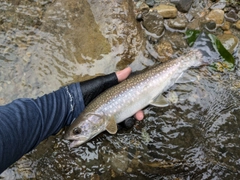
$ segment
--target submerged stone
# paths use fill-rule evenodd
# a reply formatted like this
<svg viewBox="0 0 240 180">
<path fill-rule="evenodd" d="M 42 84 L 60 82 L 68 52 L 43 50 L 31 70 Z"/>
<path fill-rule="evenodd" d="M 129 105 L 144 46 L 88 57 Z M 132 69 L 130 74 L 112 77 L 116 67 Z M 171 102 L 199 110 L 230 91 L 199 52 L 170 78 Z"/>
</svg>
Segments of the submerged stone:
<svg viewBox="0 0 240 180">
<path fill-rule="evenodd" d="M 148 6 L 153 7 L 155 3 L 155 1 L 153 0 L 146 0 L 145 2 Z"/>
<path fill-rule="evenodd" d="M 210 21 L 212 20 L 216 22 L 216 24 L 222 24 L 224 19 L 224 11 L 219 9 L 215 9 L 211 11 L 210 12 L 206 17 L 206 20 Z"/>
<path fill-rule="evenodd" d="M 44 22 L 42 26 L 41 30 L 47 32 L 61 36 L 62 40 L 68 44 L 68 48 L 72 46 L 72 49 L 76 49 L 73 51 L 67 50 L 64 56 L 70 60 L 74 62 L 76 61 L 81 64 L 85 62 L 83 56 L 88 57 L 95 59 L 101 59 L 102 54 L 106 54 L 111 51 L 111 47 L 109 43 L 100 30 L 99 26 L 94 19 L 94 15 L 91 10 L 88 2 L 83 1 L 79 2 L 73 1 L 65 1 L 59 0 L 58 3 L 48 7 L 48 8 L 44 15 L 43 20 Z M 59 18 L 54 19 L 50 17 L 56 16 Z"/>
<path fill-rule="evenodd" d="M 165 41 L 161 42 L 155 47 L 155 48 L 159 56 L 158 60 L 161 62 L 165 62 L 171 59 L 173 54 L 173 50 L 172 46 L 169 42 Z"/>
<path fill-rule="evenodd" d="M 231 53 L 233 53 L 237 46 L 239 42 L 238 38 L 235 36 L 231 34 L 224 34 L 219 36 L 218 37 L 218 38 L 226 49 Z"/>
<path fill-rule="evenodd" d="M 238 20 L 235 25 L 238 30 L 240 30 L 240 20 Z"/>
<path fill-rule="evenodd" d="M 185 13 L 188 12 L 192 5 L 193 1 L 194 0 L 171 0 L 170 2 L 175 4 L 178 11 Z"/>
<path fill-rule="evenodd" d="M 168 24 L 169 27 L 174 29 L 181 30 L 185 29 L 187 25 L 187 19 L 185 18 L 178 18 L 174 19 L 171 19 Z"/>
<path fill-rule="evenodd" d="M 216 25 L 215 21 L 212 20 L 210 21 L 205 24 L 205 28 L 210 31 L 214 31 L 216 29 Z"/>
</svg>

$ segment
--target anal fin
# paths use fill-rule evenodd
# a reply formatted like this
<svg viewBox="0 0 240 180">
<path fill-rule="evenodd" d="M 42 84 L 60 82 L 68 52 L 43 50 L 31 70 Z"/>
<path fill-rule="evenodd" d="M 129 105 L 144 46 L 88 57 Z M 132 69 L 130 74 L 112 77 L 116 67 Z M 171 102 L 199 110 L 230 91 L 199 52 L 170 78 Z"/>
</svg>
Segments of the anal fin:
<svg viewBox="0 0 240 180">
<path fill-rule="evenodd" d="M 157 107 L 165 107 L 169 105 L 169 103 L 166 97 L 165 97 L 161 94 L 155 98 L 150 104 Z"/>
</svg>

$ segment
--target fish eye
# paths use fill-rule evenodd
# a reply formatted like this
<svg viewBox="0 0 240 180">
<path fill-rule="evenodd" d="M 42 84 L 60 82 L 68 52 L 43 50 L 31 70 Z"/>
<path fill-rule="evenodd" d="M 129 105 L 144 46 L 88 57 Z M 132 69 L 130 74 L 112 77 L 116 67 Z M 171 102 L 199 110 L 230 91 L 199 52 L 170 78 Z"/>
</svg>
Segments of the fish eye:
<svg viewBox="0 0 240 180">
<path fill-rule="evenodd" d="M 73 134 L 75 134 L 76 135 L 81 133 L 83 131 L 79 128 L 77 127 L 73 129 Z"/>
</svg>

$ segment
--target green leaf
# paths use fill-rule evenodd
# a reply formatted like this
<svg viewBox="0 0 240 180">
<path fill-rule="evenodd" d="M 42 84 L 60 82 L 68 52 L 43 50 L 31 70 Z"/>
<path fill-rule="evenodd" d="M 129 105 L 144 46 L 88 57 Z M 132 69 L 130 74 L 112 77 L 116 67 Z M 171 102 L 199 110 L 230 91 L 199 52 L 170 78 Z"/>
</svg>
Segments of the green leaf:
<svg viewBox="0 0 240 180">
<path fill-rule="evenodd" d="M 216 63 L 211 66 L 216 70 L 221 71 L 223 71 L 224 69 L 233 70 L 235 66 L 235 60 L 231 53 L 224 47 L 219 39 L 217 39 L 217 37 L 212 34 L 208 34 L 209 38 L 210 38 L 213 45 L 213 46 L 218 53 L 222 56 L 223 60 L 224 61 L 220 63 Z M 187 30 L 185 34 L 186 36 L 187 44 L 188 42 L 189 46 L 193 46 L 193 45 L 201 32 L 202 31 L 196 30 Z"/>
<path fill-rule="evenodd" d="M 188 46 L 192 46 L 198 37 L 201 32 L 198 30 L 187 30 L 185 34 L 186 35 L 187 43 L 190 45 Z"/>
<path fill-rule="evenodd" d="M 221 42 L 216 36 L 212 34 L 208 34 L 208 35 L 212 42 L 213 46 L 214 47 L 216 51 L 218 51 L 220 55 L 221 55 L 224 60 L 223 63 L 225 64 L 222 66 L 226 66 L 228 69 L 232 70 L 233 68 L 234 70 L 235 60 L 231 53 L 223 46 Z"/>
</svg>

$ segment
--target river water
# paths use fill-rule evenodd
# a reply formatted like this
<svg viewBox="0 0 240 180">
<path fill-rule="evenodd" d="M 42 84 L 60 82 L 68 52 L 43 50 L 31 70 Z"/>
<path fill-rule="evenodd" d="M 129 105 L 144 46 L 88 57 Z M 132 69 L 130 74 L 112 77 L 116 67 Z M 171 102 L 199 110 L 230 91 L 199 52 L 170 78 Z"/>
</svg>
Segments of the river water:
<svg viewBox="0 0 240 180">
<path fill-rule="evenodd" d="M 92 140 L 73 150 L 68 149 L 68 141 L 63 140 L 62 134 L 49 138 L 9 168 L 1 175 L 0 179 L 132 179 L 240 179 L 240 155 L 239 151 L 240 139 L 240 90 L 239 67 L 235 71 L 217 72 L 208 67 L 204 67 L 200 69 L 193 69 L 186 72 L 195 79 L 195 81 L 181 84 L 176 84 L 166 93 L 178 99 L 169 106 L 162 108 L 150 106 L 145 109 L 145 119 L 141 122 L 137 122 L 131 130 L 121 130 L 114 136 L 104 132 Z M 109 0 L 99 1 L 93 0 L 83 1 L 43 0 L 39 1 L 15 0 L 0 1 L 0 104 L 5 104 L 17 98 L 24 97 L 36 97 L 55 90 L 64 85 L 74 82 L 82 81 L 103 74 L 107 74 L 130 65 L 134 71 L 141 70 L 156 63 L 156 52 L 154 48 L 154 44 L 146 35 L 140 23 L 135 20 L 135 2 L 120 0 L 114 1 Z M 165 33 L 163 39 L 168 39 L 174 45 L 173 57 L 179 56 L 187 49 L 187 45 L 182 41 L 183 34 L 169 31 Z M 239 33 L 233 30 L 239 39 Z"/>
</svg>

